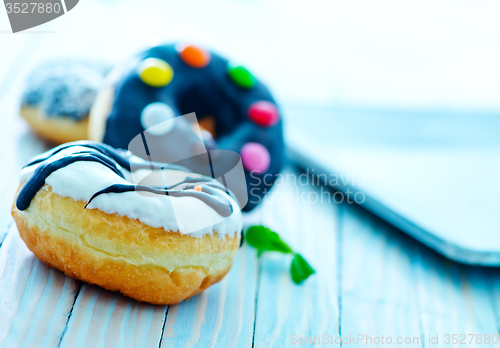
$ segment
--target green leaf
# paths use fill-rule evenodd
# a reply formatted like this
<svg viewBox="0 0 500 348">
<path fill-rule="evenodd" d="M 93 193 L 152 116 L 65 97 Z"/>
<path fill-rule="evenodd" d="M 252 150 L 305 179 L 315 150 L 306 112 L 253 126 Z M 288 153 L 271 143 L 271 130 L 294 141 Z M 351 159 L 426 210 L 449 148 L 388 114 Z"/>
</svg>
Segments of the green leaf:
<svg viewBox="0 0 500 348">
<path fill-rule="evenodd" d="M 252 226 L 245 232 L 245 238 L 248 243 L 255 248 L 258 249 L 258 255 L 265 251 L 277 251 L 283 253 L 289 253 L 293 250 L 280 238 L 278 234 L 263 226 Z"/>
<path fill-rule="evenodd" d="M 290 271 L 293 282 L 297 284 L 301 284 L 305 280 L 311 275 L 315 273 L 315 271 L 308 263 L 300 254 L 295 254 L 293 259 L 291 265 Z"/>
</svg>

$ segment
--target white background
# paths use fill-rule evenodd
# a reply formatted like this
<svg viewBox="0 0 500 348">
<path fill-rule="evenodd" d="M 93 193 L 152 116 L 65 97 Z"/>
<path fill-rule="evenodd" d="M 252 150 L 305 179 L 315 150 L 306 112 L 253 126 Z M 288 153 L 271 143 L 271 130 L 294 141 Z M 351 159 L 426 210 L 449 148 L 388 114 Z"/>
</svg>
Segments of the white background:
<svg viewBox="0 0 500 348">
<path fill-rule="evenodd" d="M 115 62 L 150 44 L 176 40 L 187 40 L 210 47 L 227 56 L 241 61 L 268 83 L 280 101 L 289 104 L 406 110 L 443 110 L 500 112 L 500 3 L 495 1 L 345 1 L 317 0 L 310 1 L 276 0 L 110 1 L 82 0 L 71 12 L 47 24 L 15 35 L 11 34 L 6 12 L 0 10 L 0 64 L 0 79 L 5 76 L 14 57 L 7 53 L 24 45 L 51 45 L 48 55 L 88 56 Z M 32 64 L 28 56 L 21 64 Z"/>
</svg>

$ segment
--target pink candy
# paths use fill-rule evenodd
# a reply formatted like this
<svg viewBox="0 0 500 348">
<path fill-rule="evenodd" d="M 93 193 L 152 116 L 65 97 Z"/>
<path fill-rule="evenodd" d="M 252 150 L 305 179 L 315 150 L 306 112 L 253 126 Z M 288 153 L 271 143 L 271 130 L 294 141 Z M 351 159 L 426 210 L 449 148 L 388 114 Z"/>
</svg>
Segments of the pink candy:
<svg viewBox="0 0 500 348">
<path fill-rule="evenodd" d="M 270 163 L 270 155 L 267 149 L 262 145 L 258 143 L 251 142 L 244 145 L 242 148 L 240 153 L 243 165 L 248 171 L 258 173 L 258 174 L 266 172 L 269 167 Z"/>
</svg>

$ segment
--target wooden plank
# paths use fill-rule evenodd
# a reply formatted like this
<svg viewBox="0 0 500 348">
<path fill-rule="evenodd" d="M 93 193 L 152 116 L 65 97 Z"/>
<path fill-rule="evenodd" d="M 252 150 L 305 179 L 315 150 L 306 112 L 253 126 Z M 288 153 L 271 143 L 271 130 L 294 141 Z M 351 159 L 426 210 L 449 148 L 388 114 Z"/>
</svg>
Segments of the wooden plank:
<svg viewBox="0 0 500 348">
<path fill-rule="evenodd" d="M 416 246 L 417 256 L 414 263 L 415 271 L 418 282 L 418 294 L 420 305 L 420 314 L 426 347 L 447 347 L 452 346 L 445 335 L 457 334 L 458 342 L 455 346 L 479 347 L 491 347 L 500 345 L 486 344 L 484 340 L 484 335 L 498 335 L 498 315 L 495 311 L 494 300 L 498 298 L 499 274 L 497 270 L 458 264 L 446 259 L 420 244 Z M 459 336 L 468 334 L 483 335 L 481 344 L 476 335 L 471 343 L 472 336 Z M 437 344 L 429 344 L 429 336 L 433 338 L 439 334 Z"/>
<path fill-rule="evenodd" d="M 170 306 L 164 331 L 161 347 L 250 347 L 252 343 L 255 312 L 255 300 L 257 280 L 257 260 L 253 251 L 248 245 L 243 245 L 229 273 L 220 283 L 213 286 L 193 298 L 174 306 Z M 254 224 L 258 222 L 261 213 L 259 207 L 251 213 L 245 216 L 245 225 Z"/>
<path fill-rule="evenodd" d="M 151 347 L 159 345 L 163 325 L 167 310 L 167 306 L 156 306 L 137 302 L 118 293 L 108 291 L 96 286 L 84 284 L 76 300 L 72 313 L 61 341 L 61 347 Z"/>
<path fill-rule="evenodd" d="M 47 266 L 36 258 L 27 248 L 19 236 L 17 229 L 13 223 L 0 250 L 0 346 L 11 347 L 32 347 L 36 345 L 43 347 L 53 347 L 58 345 L 79 287 L 81 283 L 66 276 L 60 272 Z"/>
<path fill-rule="evenodd" d="M 382 334 L 386 342 L 389 337 L 392 345 L 397 346 L 422 346 L 418 308 L 412 275 L 414 254 L 415 242 L 408 237 L 357 206 L 344 203 L 342 207 L 342 219 L 341 322 L 341 337 L 348 339 L 347 344 L 353 344 L 349 339 L 363 335 L 357 343 L 361 346 L 370 346 L 381 345 Z M 406 338 L 410 340 L 410 344 L 403 344 Z M 368 336 L 373 340 L 378 339 L 370 343 Z M 404 341 L 397 342 L 400 336 Z"/>
<path fill-rule="evenodd" d="M 278 232 L 283 239 L 296 251 L 301 253 L 318 272 L 301 285 L 296 285 L 292 282 L 289 270 L 292 256 L 273 253 L 263 254 L 260 260 L 259 284 L 257 300 L 254 347 L 283 347 L 299 342 L 299 338 L 330 336 L 337 336 L 339 332 L 339 318 L 337 273 L 336 206 L 325 202 L 314 203 L 317 194 L 321 195 L 321 191 L 313 187 L 297 186 L 294 182 L 300 174 L 294 171 L 285 171 L 283 184 L 276 185 L 263 206 L 263 224 Z"/>
</svg>

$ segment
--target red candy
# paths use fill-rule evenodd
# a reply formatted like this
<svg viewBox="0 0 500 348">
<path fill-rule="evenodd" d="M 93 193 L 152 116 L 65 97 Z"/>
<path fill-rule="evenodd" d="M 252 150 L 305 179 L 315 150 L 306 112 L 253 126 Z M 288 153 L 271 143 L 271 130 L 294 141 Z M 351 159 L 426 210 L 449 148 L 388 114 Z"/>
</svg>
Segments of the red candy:
<svg viewBox="0 0 500 348">
<path fill-rule="evenodd" d="M 265 127 L 269 127 L 273 126 L 278 123 L 280 118 L 278 109 L 277 109 L 276 105 L 268 101 L 257 101 L 251 105 L 248 109 L 248 117 L 257 125 Z"/>
</svg>

